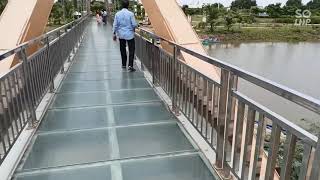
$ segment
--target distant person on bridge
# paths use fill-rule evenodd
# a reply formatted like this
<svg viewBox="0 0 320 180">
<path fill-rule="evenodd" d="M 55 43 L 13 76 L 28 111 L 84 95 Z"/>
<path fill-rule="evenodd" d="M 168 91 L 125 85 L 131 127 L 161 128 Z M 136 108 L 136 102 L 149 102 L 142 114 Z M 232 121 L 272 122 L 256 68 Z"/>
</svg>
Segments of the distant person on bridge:
<svg viewBox="0 0 320 180">
<path fill-rule="evenodd" d="M 107 24 L 107 15 L 108 15 L 106 10 L 103 10 L 102 15 L 104 25 L 105 24 Z"/>
<path fill-rule="evenodd" d="M 126 44 L 128 44 L 129 48 L 129 60 L 128 69 L 130 72 L 134 72 L 135 70 L 133 66 L 135 51 L 135 41 L 134 37 L 135 33 L 135 29 L 137 26 L 137 24 L 133 13 L 128 10 L 129 5 L 129 1 L 127 0 L 123 0 L 122 3 L 122 7 L 123 9 L 116 13 L 114 20 L 113 27 L 113 40 L 116 41 L 117 37 L 118 36 L 120 43 L 120 49 L 122 60 L 122 68 L 126 70 L 127 63 L 127 59 Z"/>
</svg>

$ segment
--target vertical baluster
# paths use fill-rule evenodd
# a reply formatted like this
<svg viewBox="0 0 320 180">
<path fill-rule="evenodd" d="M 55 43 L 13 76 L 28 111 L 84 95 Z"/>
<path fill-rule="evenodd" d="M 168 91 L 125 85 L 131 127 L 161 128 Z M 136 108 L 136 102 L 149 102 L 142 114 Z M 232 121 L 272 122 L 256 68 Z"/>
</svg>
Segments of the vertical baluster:
<svg viewBox="0 0 320 180">
<path fill-rule="evenodd" d="M 177 111 L 181 110 L 181 88 L 182 90 L 181 86 L 182 82 L 181 67 L 181 62 L 180 64 L 179 60 L 177 60 L 178 71 L 177 80 L 177 97 L 176 95 L 177 101 Z"/>
<path fill-rule="evenodd" d="M 185 92 L 186 76 L 185 67 L 184 63 L 181 63 L 181 69 L 182 67 L 181 72 L 182 72 L 181 75 L 182 76 L 181 79 L 182 83 L 180 84 L 182 85 L 181 88 L 181 110 L 184 114 L 185 112 L 185 94 L 186 90 Z"/>
<path fill-rule="evenodd" d="M 23 88 L 21 84 L 21 82 L 19 82 L 19 74 L 21 74 L 21 65 L 19 69 L 16 70 L 18 71 L 14 73 L 15 77 L 15 83 L 17 87 L 17 91 L 19 102 L 19 107 L 21 107 L 20 113 L 22 118 L 23 123 L 21 124 L 25 125 L 24 124 L 27 120 L 25 116 L 25 109 L 24 105 L 26 105 L 22 102 L 24 101 L 23 98 Z"/>
<path fill-rule="evenodd" d="M 34 123 L 36 122 L 36 117 L 34 104 L 31 100 L 35 98 L 32 98 L 32 91 L 34 91 L 31 86 L 30 83 L 30 69 L 28 65 L 28 61 L 25 48 L 24 50 L 23 48 L 20 55 L 23 62 L 23 71 L 24 79 L 26 87 L 26 95 L 28 104 L 28 108 L 30 112 L 31 117 L 29 119 L 28 117 L 29 123 L 29 127 L 34 127 Z"/>
<path fill-rule="evenodd" d="M 314 154 L 314 159 L 312 164 L 312 168 L 310 178 L 310 180 L 320 180 L 320 170 L 319 172 L 320 166 L 320 134 L 318 137 L 318 140 L 316 148 Z"/>
<path fill-rule="evenodd" d="M 10 131 L 9 133 L 10 128 L 11 130 L 13 129 L 11 128 L 10 127 L 10 121 L 8 124 L 9 117 L 8 112 L 5 107 L 5 104 L 3 96 L 5 95 L 3 93 L 5 90 L 2 82 L 0 80 L 0 93 L 1 91 L 0 98 L 1 96 L 0 103 L 0 107 L 3 111 L 3 122 L 2 120 L 3 127 L 5 127 L 6 128 L 2 131 L 0 132 L 3 132 L 3 137 L 2 137 L 3 139 L 2 139 L 4 143 L 3 143 L 4 145 L 5 147 L 5 138 L 4 140 L 5 136 L 6 136 L 8 146 L 10 147 L 11 146 L 10 135 Z M 6 151 L 6 146 L 5 148 L 4 146 L 5 149 Z"/>
<path fill-rule="evenodd" d="M 14 98 L 14 108 L 16 113 L 16 117 L 20 126 L 21 131 L 23 127 L 23 124 L 21 114 L 19 99 L 19 93 L 16 88 L 17 88 L 16 83 L 15 71 L 14 73 L 13 71 L 11 75 L 10 88 L 15 97 Z"/>
<path fill-rule="evenodd" d="M 273 123 L 272 126 L 271 138 L 269 151 L 268 152 L 268 158 L 266 167 L 265 178 L 267 180 L 273 180 L 274 176 L 275 169 L 277 158 L 278 153 L 279 149 L 280 142 L 281 128 L 275 123 Z"/>
<path fill-rule="evenodd" d="M 200 114 L 199 112 L 200 118 L 200 124 L 201 134 L 203 137 L 203 127 L 204 121 L 203 123 L 204 119 L 204 112 L 203 114 L 204 109 L 204 105 L 205 89 L 206 89 L 205 85 L 204 81 L 205 82 L 203 77 L 202 76 L 198 76 L 200 77 L 199 80 L 200 85 L 201 89 L 200 93 L 199 91 L 200 95 L 199 101 L 200 105 L 199 110 Z"/>
<path fill-rule="evenodd" d="M 46 91 L 45 76 L 46 76 L 45 61 L 46 63 L 45 59 L 45 55 L 46 55 L 44 50 L 43 50 L 40 55 L 39 60 L 39 62 L 41 66 L 40 65 L 41 69 L 41 78 L 40 76 L 41 80 L 41 87 L 40 91 L 41 89 L 40 95 L 41 93 L 41 98 L 39 99 L 39 103 L 40 103 L 43 96 L 45 95 Z M 66 50 L 67 52 L 67 49 Z"/>
<path fill-rule="evenodd" d="M 211 109 L 212 113 L 211 124 L 212 128 L 211 129 L 211 144 L 213 148 L 214 133 L 214 130 L 216 126 L 215 119 L 216 114 L 215 110 L 216 102 L 216 98 L 217 88 L 215 84 L 213 87 L 213 90 L 211 94 L 212 98 Z"/>
<path fill-rule="evenodd" d="M 193 94 L 192 89 L 192 71 L 190 67 L 187 68 L 188 72 L 188 94 L 187 99 L 188 97 L 188 107 L 187 105 L 188 111 L 187 109 L 188 113 L 188 117 L 190 121 L 191 119 L 191 115 L 192 99 L 192 92 Z"/>
<path fill-rule="evenodd" d="M 15 120 L 15 115 L 14 111 L 12 107 L 13 99 L 12 95 L 10 91 L 9 80 L 10 82 L 9 76 L 5 78 L 4 85 L 6 99 L 8 110 L 9 117 L 10 121 L 9 120 L 9 125 L 11 125 L 12 129 L 12 140 L 16 139 L 15 138 L 16 130 L 17 132 L 18 128 L 17 124 Z"/>
<path fill-rule="evenodd" d="M 185 89 L 185 98 L 184 96 L 185 102 L 184 107 L 185 117 L 186 115 L 188 119 L 189 118 L 188 113 L 188 108 L 189 100 L 188 98 L 190 89 L 189 88 L 189 70 L 186 64 L 185 67 L 185 87 L 184 85 Z"/>
<path fill-rule="evenodd" d="M 296 136 L 291 133 L 292 132 L 287 131 L 286 140 L 284 148 L 284 162 L 282 167 L 281 168 L 281 173 L 280 180 L 289 180 L 291 175 L 292 163 L 292 161 L 294 157 L 295 148 L 296 144 L 296 140 L 297 140 Z"/>
<path fill-rule="evenodd" d="M 196 75 L 195 83 L 196 85 L 196 103 L 195 114 L 196 112 L 195 122 L 196 124 L 195 125 L 197 128 L 198 130 L 199 124 L 199 110 L 200 102 L 199 104 L 200 98 L 201 86 L 199 82 L 200 82 L 200 77 L 198 73 L 196 72 L 195 71 Z"/>
<path fill-rule="evenodd" d="M 224 147 L 225 143 L 225 134 L 226 126 L 225 128 L 226 123 L 227 113 L 227 107 L 228 103 L 229 89 L 230 73 L 226 70 L 222 69 L 221 72 L 221 88 L 220 92 L 219 109 L 218 121 L 217 134 L 217 143 L 216 162 L 216 166 L 223 169 L 224 167 L 225 155 L 225 151 Z"/>
<path fill-rule="evenodd" d="M 2 118 L 4 119 L 0 120 L 0 144 L 1 144 L 0 147 L 2 146 L 3 152 L 4 153 L 3 157 L 6 153 L 7 155 L 7 149 L 5 141 L 6 141 L 5 136 L 7 135 L 9 135 L 4 132 L 7 131 L 8 127 L 6 126 L 4 120 L 6 119 Z M 0 165 L 2 162 L 2 157 L 0 153 Z"/>
<path fill-rule="evenodd" d="M 151 41 L 153 43 L 149 45 L 151 45 L 151 52 L 152 54 L 150 59 L 148 60 L 151 60 L 151 64 L 152 68 L 151 67 L 152 71 L 152 82 L 154 86 L 155 84 L 155 73 L 156 75 L 155 70 L 155 62 L 154 62 L 156 57 L 155 56 L 155 40 L 153 37 Z"/>
<path fill-rule="evenodd" d="M 196 80 L 197 82 L 196 77 L 197 79 L 196 73 L 197 72 L 193 71 L 193 87 L 192 98 L 192 102 L 191 106 L 192 110 L 192 122 L 194 126 L 196 121 L 195 115 L 196 116 L 195 110 L 196 106 L 196 95 L 197 89 Z"/>
<path fill-rule="evenodd" d="M 46 57 L 48 61 L 48 75 L 49 73 L 48 77 L 50 82 L 49 81 L 50 85 L 50 93 L 53 93 L 54 91 L 54 65 L 53 58 L 50 57 L 54 57 L 50 55 L 52 54 L 51 50 L 52 52 L 52 47 L 50 45 L 50 41 L 48 36 L 45 40 L 46 44 L 46 50 L 47 52 Z"/>
<path fill-rule="evenodd" d="M 241 144 L 242 145 L 241 149 L 240 162 L 240 179 L 245 179 L 246 177 L 246 176 L 245 172 L 247 168 L 246 166 L 247 162 L 248 154 L 251 154 L 251 149 L 252 141 L 254 126 L 255 121 L 256 111 L 249 107 L 248 112 L 248 116 L 246 119 L 245 124 L 243 131 L 245 134 Z"/>
<path fill-rule="evenodd" d="M 38 102 L 39 98 L 40 100 L 41 92 L 40 93 L 41 85 L 41 68 L 39 62 L 39 57 L 36 57 L 34 58 L 27 63 L 30 65 L 30 74 L 31 78 L 29 79 L 31 83 L 30 83 L 33 87 L 33 89 L 36 95 L 32 97 L 34 97 L 34 102 Z M 31 67 L 35 67 L 34 69 Z"/>
<path fill-rule="evenodd" d="M 265 126 L 265 119 L 263 114 L 261 113 L 259 113 L 259 117 L 257 133 L 255 140 L 254 153 L 252 153 L 253 157 L 253 161 L 250 163 L 249 174 L 249 179 L 256 179 L 257 171 L 257 165 L 261 156 L 261 150 L 263 147 L 264 142 Z"/>
<path fill-rule="evenodd" d="M 245 105 L 243 102 L 239 101 L 238 100 L 237 109 L 238 107 L 237 114 L 237 118 L 235 124 L 235 134 L 233 137 L 233 147 L 231 155 L 232 159 L 231 161 L 232 166 L 235 170 L 239 170 L 239 162 L 240 158 L 239 153 L 241 149 L 241 144 L 243 132 L 242 133 L 243 127 L 244 115 L 245 109 Z"/>
<path fill-rule="evenodd" d="M 299 180 L 306 180 L 309 164 L 310 162 L 309 163 L 312 148 L 309 144 L 305 143 L 304 143 L 303 147 L 304 147 L 303 151 L 303 155 L 300 171 L 299 176 Z"/>
<path fill-rule="evenodd" d="M 19 131 L 19 123 L 18 123 L 19 121 L 18 114 L 16 106 L 16 100 L 15 95 L 16 95 L 13 90 L 15 89 L 13 89 L 12 80 L 12 73 L 9 74 L 11 75 L 8 75 L 7 79 L 7 83 L 8 93 L 10 97 L 11 101 L 11 103 L 9 104 L 11 104 L 10 108 L 12 108 L 12 118 L 13 118 L 16 129 L 15 128 L 17 134 Z M 22 128 L 21 125 L 20 127 Z"/>
<path fill-rule="evenodd" d="M 210 122 L 211 122 L 209 118 L 211 118 L 210 114 L 209 105 L 210 107 L 211 98 L 210 93 L 211 95 L 212 85 L 208 82 L 210 81 L 206 80 L 206 102 L 205 117 L 206 115 L 205 119 L 206 125 L 205 132 L 205 136 L 208 141 L 208 137 L 209 139 L 208 135 L 209 136 L 208 131 L 209 128 L 208 127 Z"/>
</svg>

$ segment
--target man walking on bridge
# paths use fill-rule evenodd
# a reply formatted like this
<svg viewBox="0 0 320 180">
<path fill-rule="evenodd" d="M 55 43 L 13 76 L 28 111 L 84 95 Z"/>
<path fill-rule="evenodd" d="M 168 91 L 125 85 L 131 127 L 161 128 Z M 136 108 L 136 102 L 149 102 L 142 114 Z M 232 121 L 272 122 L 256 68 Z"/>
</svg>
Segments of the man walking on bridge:
<svg viewBox="0 0 320 180">
<path fill-rule="evenodd" d="M 135 41 L 134 39 L 135 29 L 137 25 L 135 18 L 133 13 L 128 10 L 129 5 L 129 1 L 127 0 L 123 0 L 122 3 L 122 10 L 116 13 L 113 25 L 113 40 L 116 41 L 117 37 L 118 36 L 120 43 L 120 49 L 122 60 L 122 68 L 125 69 L 127 64 L 126 44 L 128 44 L 129 50 L 129 60 L 128 69 L 130 72 L 134 72 L 133 64 L 135 52 Z"/>
</svg>

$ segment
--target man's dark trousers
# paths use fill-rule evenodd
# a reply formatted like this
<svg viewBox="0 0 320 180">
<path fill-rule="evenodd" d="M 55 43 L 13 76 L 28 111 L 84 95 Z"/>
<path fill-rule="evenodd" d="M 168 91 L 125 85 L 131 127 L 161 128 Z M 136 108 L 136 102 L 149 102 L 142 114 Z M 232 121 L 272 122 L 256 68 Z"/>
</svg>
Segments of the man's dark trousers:
<svg viewBox="0 0 320 180">
<path fill-rule="evenodd" d="M 129 62 L 128 66 L 131 67 L 133 67 L 134 56 L 135 54 L 135 42 L 134 38 L 130 40 L 120 39 L 119 38 L 120 44 L 120 49 L 122 60 L 122 66 L 126 66 L 127 62 L 127 58 L 126 45 L 128 42 L 129 50 Z"/>
</svg>

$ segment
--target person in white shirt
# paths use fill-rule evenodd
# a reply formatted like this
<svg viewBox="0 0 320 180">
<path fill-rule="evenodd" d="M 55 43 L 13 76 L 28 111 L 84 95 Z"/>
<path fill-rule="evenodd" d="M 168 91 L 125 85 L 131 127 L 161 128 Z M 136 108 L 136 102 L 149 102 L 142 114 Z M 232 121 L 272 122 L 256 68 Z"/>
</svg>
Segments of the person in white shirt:
<svg viewBox="0 0 320 180">
<path fill-rule="evenodd" d="M 133 66 L 135 51 L 135 38 L 134 40 L 135 33 L 135 29 L 137 25 L 135 18 L 134 13 L 128 10 L 129 5 L 129 1 L 127 0 L 122 0 L 122 5 L 123 9 L 116 13 L 114 20 L 113 27 L 113 38 L 116 42 L 117 36 L 118 36 L 120 43 L 120 49 L 122 60 L 122 68 L 125 69 L 127 64 L 127 57 L 126 46 L 128 43 L 129 49 L 129 62 L 128 69 L 130 72 L 134 72 L 135 70 Z"/>
</svg>

